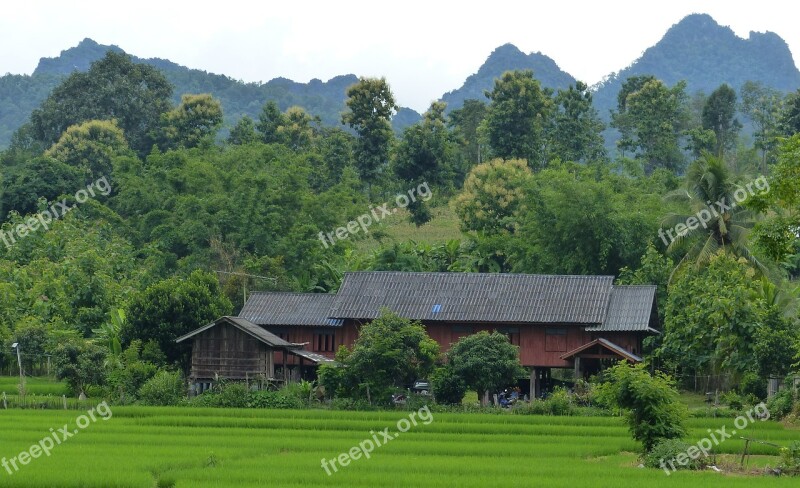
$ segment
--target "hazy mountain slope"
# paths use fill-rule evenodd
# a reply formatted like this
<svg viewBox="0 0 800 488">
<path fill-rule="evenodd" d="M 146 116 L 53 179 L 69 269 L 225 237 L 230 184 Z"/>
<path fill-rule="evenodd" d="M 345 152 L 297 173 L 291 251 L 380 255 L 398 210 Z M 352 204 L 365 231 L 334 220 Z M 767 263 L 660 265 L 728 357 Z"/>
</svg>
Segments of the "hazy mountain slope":
<svg viewBox="0 0 800 488">
<path fill-rule="evenodd" d="M 485 90 L 491 90 L 494 85 L 494 80 L 502 75 L 504 71 L 530 69 L 543 86 L 556 90 L 575 83 L 575 79 L 570 75 L 559 68 L 555 61 L 543 54 L 538 53 L 525 54 L 512 44 L 506 44 L 495 49 L 489 56 L 477 72 L 469 76 L 460 88 L 446 93 L 440 98 L 447 103 L 449 110 L 460 108 L 466 99 L 477 99 L 483 101 L 487 100 L 484 94 Z"/>
</svg>

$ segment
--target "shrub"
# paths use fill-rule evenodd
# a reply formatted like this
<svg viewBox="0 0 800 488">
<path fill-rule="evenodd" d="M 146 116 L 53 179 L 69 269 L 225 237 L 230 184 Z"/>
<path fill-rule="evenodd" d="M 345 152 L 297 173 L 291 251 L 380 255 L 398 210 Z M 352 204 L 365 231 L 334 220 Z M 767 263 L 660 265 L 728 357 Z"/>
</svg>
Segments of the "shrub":
<svg viewBox="0 0 800 488">
<path fill-rule="evenodd" d="M 273 391 L 266 390 L 251 392 L 246 397 L 246 406 L 250 408 L 288 409 L 298 409 L 306 407 L 306 403 L 301 400 L 294 394 L 285 391 L 285 390 Z"/>
<path fill-rule="evenodd" d="M 738 411 L 741 410 L 745 403 L 745 399 L 740 395 L 734 391 L 730 391 L 722 395 L 722 402 L 728 405 L 730 409 Z"/>
<path fill-rule="evenodd" d="M 766 399 L 767 395 L 767 382 L 754 373 L 746 373 L 739 382 L 738 389 L 739 393 L 744 396 L 752 396 L 758 401 Z"/>
<path fill-rule="evenodd" d="M 557 387 L 544 401 L 551 415 L 569 415 L 571 412 L 573 407 L 571 395 L 566 389 Z"/>
<path fill-rule="evenodd" d="M 285 396 L 292 396 L 298 399 L 302 405 L 309 405 L 312 401 L 314 389 L 314 383 L 304 380 L 299 381 L 301 382 L 294 383 L 290 383 L 280 390 Z"/>
<path fill-rule="evenodd" d="M 708 465 L 707 458 L 701 455 L 698 459 L 693 459 L 686 454 L 691 446 L 679 439 L 662 439 L 656 443 L 650 451 L 644 456 L 643 460 L 645 467 L 665 469 L 664 464 L 671 470 L 673 466 L 677 469 L 683 469 L 696 470 L 703 469 Z M 676 457 L 682 453 L 689 460 L 685 466 L 675 461 Z M 672 464 L 668 464 L 671 460 Z"/>
<path fill-rule="evenodd" d="M 345 385 L 346 381 L 346 373 L 344 368 L 342 367 L 323 364 L 318 369 L 318 377 L 317 381 L 320 386 L 323 387 L 326 393 L 329 397 L 340 396 L 346 396 L 346 389 Z"/>
<path fill-rule="evenodd" d="M 782 473 L 793 475 L 800 475 L 800 442 L 794 441 L 787 447 L 780 448 L 780 456 L 781 460 L 779 466 L 778 466 Z"/>
<path fill-rule="evenodd" d="M 651 375 L 644 369 L 644 365 L 631 366 L 624 361 L 606 371 L 608 381 L 600 386 L 600 394 L 607 402 L 611 402 L 624 411 L 633 438 L 641 442 L 645 452 L 649 452 L 659 440 L 681 438 L 686 432 L 683 422 L 687 415 L 687 408 L 679 400 L 677 391 L 671 378 L 661 373 Z"/>
<path fill-rule="evenodd" d="M 430 379 L 433 392 L 436 402 L 440 404 L 451 405 L 460 405 L 466 392 L 466 385 L 463 380 L 449 365 L 445 365 L 436 369 L 431 375 Z"/>
<path fill-rule="evenodd" d="M 767 401 L 767 406 L 772 418 L 780 419 L 786 416 L 792 412 L 793 404 L 793 395 L 792 388 L 787 387 L 780 391 Z"/>
<path fill-rule="evenodd" d="M 569 416 L 577 414 L 580 410 L 574 405 L 575 400 L 572 394 L 564 388 L 556 388 L 545 400 L 535 399 L 526 404 L 516 406 L 512 409 L 514 413 L 520 414 L 535 415 Z M 582 409 L 587 411 L 590 409 Z"/>
<path fill-rule="evenodd" d="M 144 405 L 159 406 L 166 406 L 179 404 L 184 395 L 184 383 L 181 377 L 181 374 L 177 372 L 159 371 L 155 376 L 143 384 L 139 391 L 139 396 L 140 400 Z"/>
<path fill-rule="evenodd" d="M 231 382 L 227 383 L 218 383 L 211 391 L 207 393 L 212 399 L 212 406 L 227 408 L 242 408 L 247 407 L 249 391 L 246 385 L 240 382 Z"/>
</svg>

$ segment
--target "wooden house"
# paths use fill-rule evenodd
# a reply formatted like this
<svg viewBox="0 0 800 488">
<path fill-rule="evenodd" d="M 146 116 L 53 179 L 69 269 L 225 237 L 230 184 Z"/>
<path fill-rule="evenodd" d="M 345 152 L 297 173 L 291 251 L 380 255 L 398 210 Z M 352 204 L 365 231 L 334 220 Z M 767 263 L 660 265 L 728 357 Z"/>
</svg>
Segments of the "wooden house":
<svg viewBox="0 0 800 488">
<path fill-rule="evenodd" d="M 192 350 L 190 376 L 190 383 L 195 393 L 201 393 L 210 388 L 213 383 L 219 379 L 241 380 L 262 383 L 283 383 L 301 377 L 304 364 L 335 363 L 329 358 L 303 349 L 301 345 L 291 343 L 282 339 L 264 328 L 240 317 L 231 317 L 225 316 L 207 325 L 178 338 L 176 343 L 192 339 Z M 290 358 L 297 368 L 289 368 L 286 360 Z M 276 365 L 280 372 L 276 376 Z"/>
<path fill-rule="evenodd" d="M 259 292 L 251 294 L 239 316 L 266 329 L 288 343 L 305 346 L 309 351 L 331 359 L 340 346 L 352 346 L 362 325 L 378 317 L 381 309 L 385 307 L 406 318 L 420 321 L 445 352 L 460 338 L 481 330 L 498 331 L 507 335 L 512 344 L 519 346 L 521 364 L 530 370 L 530 390 L 537 397 L 542 386 L 548 382 L 551 368 L 572 368 L 578 376 L 599 370 L 606 361 L 624 359 L 633 362 L 641 361 L 642 341 L 647 335 L 658 334 L 655 286 L 614 286 L 612 276 L 577 276 L 470 273 L 362 272 L 345 273 L 342 285 L 337 294 L 308 294 Z M 300 365 L 301 360 L 286 347 L 275 351 L 288 366 Z"/>
</svg>

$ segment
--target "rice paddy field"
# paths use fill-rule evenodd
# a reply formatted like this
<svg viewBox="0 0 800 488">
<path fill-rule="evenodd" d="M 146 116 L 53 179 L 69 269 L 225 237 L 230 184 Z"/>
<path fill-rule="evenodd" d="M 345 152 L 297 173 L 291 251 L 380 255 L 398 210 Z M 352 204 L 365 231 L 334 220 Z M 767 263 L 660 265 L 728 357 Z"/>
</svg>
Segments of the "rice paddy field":
<svg viewBox="0 0 800 488">
<path fill-rule="evenodd" d="M 362 456 L 328 475 L 321 465 L 322 458 L 330 460 L 369 439 L 382 439 L 380 432 L 387 428 L 392 436 L 406 425 L 402 419 L 409 419 L 409 412 L 351 412 L 320 410 L 239 410 L 188 408 L 114 407 L 109 419 L 96 416 L 96 420 L 52 449 L 49 457 L 41 455 L 11 474 L 0 466 L 1 487 L 300 487 L 323 486 L 364 487 L 380 486 L 485 487 L 495 485 L 565 487 L 689 486 L 708 487 L 798 486 L 798 479 L 699 472 L 678 472 L 668 476 L 661 470 L 639 468 L 634 444 L 619 417 L 564 417 L 454 413 L 433 413 L 428 423 L 422 422 L 373 450 L 368 460 Z M 74 431 L 80 411 L 0 409 L 0 458 L 12 458 L 65 426 Z M 783 445 L 800 438 L 800 431 L 787 429 L 777 423 L 757 421 L 747 427 L 747 436 Z M 690 443 L 708 435 L 707 429 L 732 428 L 734 419 L 690 419 Z M 776 448 L 757 444 L 751 466 L 774 465 Z M 718 453 L 742 453 L 743 440 L 729 439 L 717 448 Z"/>
</svg>

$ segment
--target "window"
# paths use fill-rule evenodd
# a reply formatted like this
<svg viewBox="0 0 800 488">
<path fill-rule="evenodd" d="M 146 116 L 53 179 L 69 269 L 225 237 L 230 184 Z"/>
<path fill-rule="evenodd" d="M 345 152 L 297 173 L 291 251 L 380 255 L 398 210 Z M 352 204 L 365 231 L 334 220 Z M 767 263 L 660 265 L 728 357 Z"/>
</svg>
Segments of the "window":
<svg viewBox="0 0 800 488">
<path fill-rule="evenodd" d="M 566 352 L 566 338 L 567 332 L 565 328 L 546 328 L 545 333 L 545 352 Z"/>
<path fill-rule="evenodd" d="M 335 332 L 331 330 L 316 330 L 314 336 L 314 341 L 313 343 L 314 351 L 319 352 L 335 352 Z"/>
<path fill-rule="evenodd" d="M 520 341 L 520 337 L 519 328 L 515 327 L 502 327 L 497 329 L 497 331 L 507 336 L 511 344 L 519 346 Z"/>
<path fill-rule="evenodd" d="M 473 327 L 469 325 L 453 325 L 451 329 L 451 341 L 456 342 L 460 339 L 473 333 Z"/>
<path fill-rule="evenodd" d="M 276 335 L 280 338 L 288 342 L 292 342 L 290 338 L 291 336 L 290 332 L 288 328 L 275 328 L 271 330 L 271 332 Z"/>
</svg>

